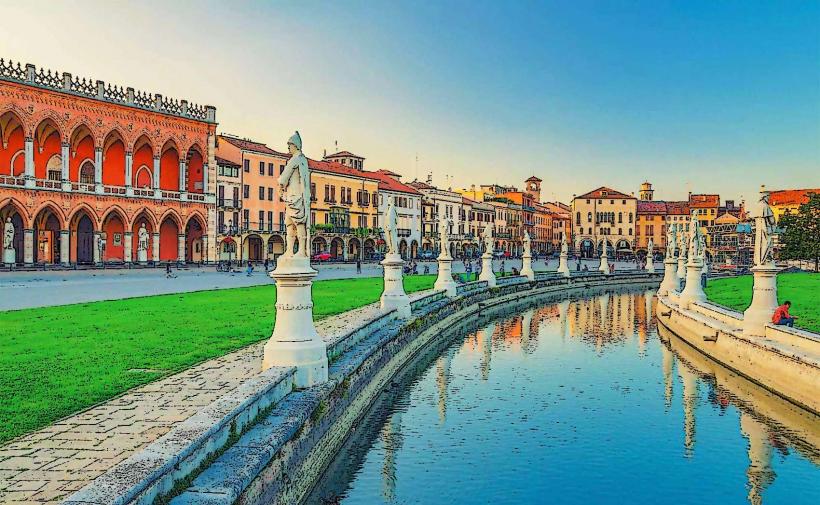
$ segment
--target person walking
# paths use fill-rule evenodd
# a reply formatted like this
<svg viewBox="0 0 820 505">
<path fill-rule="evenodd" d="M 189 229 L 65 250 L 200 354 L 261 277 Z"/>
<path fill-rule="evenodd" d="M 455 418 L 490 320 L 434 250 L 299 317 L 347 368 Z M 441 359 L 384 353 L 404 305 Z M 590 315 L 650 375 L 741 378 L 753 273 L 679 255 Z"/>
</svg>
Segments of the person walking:
<svg viewBox="0 0 820 505">
<path fill-rule="evenodd" d="M 361 258 L 359 257 L 357 257 L 356 264 L 356 270 L 357 274 L 361 274 L 362 273 L 362 269 Z"/>
<path fill-rule="evenodd" d="M 780 306 L 778 306 L 774 312 L 772 319 L 772 323 L 776 325 L 782 325 L 790 327 L 793 327 L 795 319 L 798 319 L 798 316 L 792 316 L 788 313 L 791 306 L 791 302 L 787 300 Z"/>
<path fill-rule="evenodd" d="M 264 261 L 264 267 L 266 274 L 269 270 L 269 259 L 266 257 Z"/>
<path fill-rule="evenodd" d="M 249 261 L 248 264 L 246 271 L 246 276 L 250 277 L 252 275 L 253 271 L 253 265 L 251 261 Z"/>
<path fill-rule="evenodd" d="M 166 278 L 172 278 L 175 276 L 173 276 L 170 262 L 166 262 Z"/>
</svg>

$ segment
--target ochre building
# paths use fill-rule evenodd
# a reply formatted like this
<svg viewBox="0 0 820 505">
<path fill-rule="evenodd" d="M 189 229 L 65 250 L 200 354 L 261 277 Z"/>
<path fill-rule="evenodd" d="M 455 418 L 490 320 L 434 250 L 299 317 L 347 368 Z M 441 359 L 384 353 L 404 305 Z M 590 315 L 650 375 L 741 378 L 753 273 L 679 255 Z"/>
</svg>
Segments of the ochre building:
<svg viewBox="0 0 820 505">
<path fill-rule="evenodd" d="M 214 257 L 214 242 L 207 237 L 214 224 L 214 161 L 215 109 L 103 83 L 37 69 L 32 65 L 21 66 L 0 60 L 0 218 L 4 224 L 8 217 L 15 230 L 13 242 L 17 264 L 61 264 L 130 263 L 138 261 L 138 235 L 143 225 L 148 235 L 147 262 L 173 261 L 206 262 Z"/>
</svg>

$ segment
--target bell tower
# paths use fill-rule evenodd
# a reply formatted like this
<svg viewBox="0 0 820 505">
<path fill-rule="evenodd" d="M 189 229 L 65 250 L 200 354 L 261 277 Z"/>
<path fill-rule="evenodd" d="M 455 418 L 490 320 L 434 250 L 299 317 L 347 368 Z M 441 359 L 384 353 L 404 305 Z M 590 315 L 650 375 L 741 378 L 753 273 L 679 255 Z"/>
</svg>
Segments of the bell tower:
<svg viewBox="0 0 820 505">
<path fill-rule="evenodd" d="M 541 188 L 541 184 L 542 180 L 534 176 L 529 177 L 525 182 L 526 186 L 524 191 L 531 196 L 534 202 L 539 203 L 541 202 L 540 197 Z"/>
<path fill-rule="evenodd" d="M 650 182 L 646 181 L 641 184 L 639 194 L 640 201 L 641 200 L 653 201 L 653 197 L 654 191 Z"/>
</svg>

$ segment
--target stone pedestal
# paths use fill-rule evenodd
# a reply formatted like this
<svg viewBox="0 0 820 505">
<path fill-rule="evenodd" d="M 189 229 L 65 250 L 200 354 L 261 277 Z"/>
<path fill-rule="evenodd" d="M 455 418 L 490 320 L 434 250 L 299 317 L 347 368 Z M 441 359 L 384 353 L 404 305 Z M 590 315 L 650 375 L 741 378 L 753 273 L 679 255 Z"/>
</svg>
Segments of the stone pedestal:
<svg viewBox="0 0 820 505">
<path fill-rule="evenodd" d="M 315 329 L 312 312 L 313 306 L 311 290 L 312 280 L 318 273 L 310 267 L 308 258 L 296 257 L 279 258 L 276 269 L 270 275 L 276 282 L 277 289 L 276 318 L 272 335 L 264 347 L 263 370 L 276 366 L 295 366 L 297 370 L 293 380 L 296 388 L 304 388 L 327 381 L 328 375 L 328 365 L 326 345 Z"/>
<path fill-rule="evenodd" d="M 676 291 L 679 287 L 679 279 L 677 275 L 677 261 L 673 258 L 666 258 L 664 262 L 664 276 L 658 291 L 659 296 L 665 296 L 672 292 Z"/>
<path fill-rule="evenodd" d="M 777 298 L 776 276 L 779 269 L 771 265 L 760 265 L 752 268 L 754 280 L 752 300 L 750 306 L 744 311 L 743 330 L 745 336 L 765 337 L 765 325 L 771 321 L 774 312 L 778 305 Z"/>
<path fill-rule="evenodd" d="M 608 261 L 608 257 L 606 255 L 602 255 L 600 258 L 600 262 L 599 271 L 600 271 L 606 275 L 610 275 L 610 270 Z"/>
<path fill-rule="evenodd" d="M 701 283 L 702 261 L 698 258 L 690 260 L 687 265 L 687 275 L 684 289 L 680 296 L 680 306 L 687 309 L 692 302 L 702 302 L 708 300 L 703 290 Z"/>
<path fill-rule="evenodd" d="M 531 281 L 535 281 L 535 273 L 532 267 L 532 255 L 524 255 L 522 259 L 522 268 L 520 274 L 526 277 Z"/>
<path fill-rule="evenodd" d="M 445 291 L 448 297 L 455 297 L 457 293 L 457 284 L 452 277 L 452 260 L 449 256 L 445 258 L 440 255 L 438 262 L 438 274 L 434 286 L 434 290 L 441 290 Z"/>
<path fill-rule="evenodd" d="M 411 315 L 411 307 L 409 298 L 404 291 L 403 282 L 403 270 L 404 262 L 399 254 L 397 254 L 387 255 L 381 263 L 384 268 L 384 289 L 380 301 L 382 311 L 386 312 L 395 309 L 400 318 L 409 318 Z"/>
<path fill-rule="evenodd" d="M 14 265 L 16 262 L 16 254 L 15 249 L 11 248 L 9 249 L 4 249 L 2 256 L 4 264 L 9 265 Z"/>
<path fill-rule="evenodd" d="M 148 250 L 143 249 L 139 249 L 137 252 L 137 259 L 140 264 L 146 264 L 148 260 L 147 251 Z"/>
<path fill-rule="evenodd" d="M 560 255 L 559 264 L 557 272 L 565 277 L 570 277 L 570 271 L 568 265 L 568 258 L 566 253 L 561 253 Z"/>
<path fill-rule="evenodd" d="M 486 281 L 489 288 L 490 287 L 495 287 L 497 283 L 496 278 L 494 274 L 492 262 L 493 260 L 491 253 L 485 252 L 482 256 L 482 270 L 478 280 L 482 281 Z"/>
</svg>

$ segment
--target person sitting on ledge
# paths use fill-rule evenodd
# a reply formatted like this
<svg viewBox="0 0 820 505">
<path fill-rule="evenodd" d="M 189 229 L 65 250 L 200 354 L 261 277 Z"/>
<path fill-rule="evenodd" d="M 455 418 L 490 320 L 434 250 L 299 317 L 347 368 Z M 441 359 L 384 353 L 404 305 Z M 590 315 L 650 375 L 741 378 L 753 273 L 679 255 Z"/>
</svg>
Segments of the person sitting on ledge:
<svg viewBox="0 0 820 505">
<path fill-rule="evenodd" d="M 794 321 L 799 317 L 795 316 L 792 316 L 788 313 L 791 306 L 791 302 L 787 300 L 780 306 L 775 309 L 772 319 L 772 323 L 776 325 L 785 325 L 793 328 Z"/>
</svg>

